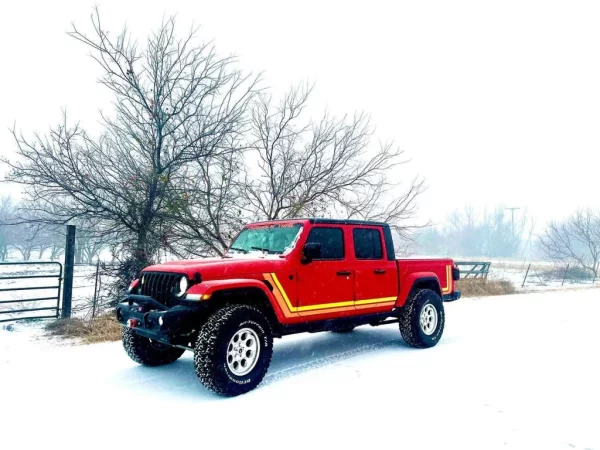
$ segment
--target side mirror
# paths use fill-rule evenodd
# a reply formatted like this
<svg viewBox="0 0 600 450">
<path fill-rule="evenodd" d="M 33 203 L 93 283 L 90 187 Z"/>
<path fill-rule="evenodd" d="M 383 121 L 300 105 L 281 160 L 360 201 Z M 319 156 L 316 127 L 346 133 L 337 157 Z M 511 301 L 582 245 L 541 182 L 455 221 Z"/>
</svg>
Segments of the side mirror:
<svg viewBox="0 0 600 450">
<path fill-rule="evenodd" d="M 313 243 L 310 242 L 306 243 L 303 249 L 303 255 L 305 259 L 306 262 L 310 262 L 314 259 L 316 259 L 320 258 L 321 254 L 321 244 L 319 243 Z"/>
</svg>

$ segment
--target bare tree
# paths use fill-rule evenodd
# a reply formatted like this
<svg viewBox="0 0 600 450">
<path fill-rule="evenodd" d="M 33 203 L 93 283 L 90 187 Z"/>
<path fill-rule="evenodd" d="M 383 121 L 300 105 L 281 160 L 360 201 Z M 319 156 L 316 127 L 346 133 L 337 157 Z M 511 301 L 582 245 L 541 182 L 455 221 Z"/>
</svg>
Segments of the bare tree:
<svg viewBox="0 0 600 450">
<path fill-rule="evenodd" d="M 66 233 L 62 227 L 54 226 L 48 240 L 49 244 L 50 255 L 50 260 L 55 261 L 64 253 L 66 240 Z"/>
<path fill-rule="evenodd" d="M 167 210 L 174 191 L 173 180 L 180 178 L 187 165 L 194 162 L 201 164 L 216 155 L 237 150 L 245 124 L 247 106 L 255 93 L 257 80 L 235 69 L 232 57 L 218 57 L 212 44 L 197 43 L 195 29 L 182 39 L 175 37 L 175 19 L 168 19 L 151 35 L 143 47 L 133 40 L 126 28 L 114 38 L 104 28 L 97 9 L 92 16 L 92 32 L 89 36 L 74 26 L 69 35 L 87 46 L 103 73 L 98 81 L 114 95 L 114 116 L 102 115 L 103 132 L 97 137 L 91 136 L 76 123 L 70 123 L 65 113 L 60 123 L 46 134 L 27 137 L 13 129 L 14 138 L 18 148 L 18 160 L 0 159 L 12 169 L 9 180 L 25 185 L 35 212 L 56 223 L 64 223 L 78 218 L 93 219 L 102 223 L 102 233 L 113 237 L 126 248 L 132 263 L 128 264 L 133 274 L 150 263 L 156 255 L 170 214 Z"/>
<path fill-rule="evenodd" d="M 75 256 L 75 263 L 91 264 L 93 260 L 98 258 L 102 249 L 108 245 L 108 238 L 104 233 L 96 231 L 102 226 L 100 222 L 93 220 L 80 220 L 75 223 L 77 231 L 76 235 Z"/>
<path fill-rule="evenodd" d="M 13 238 L 14 230 L 9 224 L 13 221 L 16 213 L 14 203 L 11 197 L 5 196 L 0 198 L 0 261 L 4 261 L 8 258 L 10 246 L 14 240 Z"/>
<path fill-rule="evenodd" d="M 15 234 L 16 238 L 12 244 L 13 248 L 19 252 L 24 261 L 29 261 L 36 248 L 39 248 L 39 242 L 38 237 L 42 229 L 42 225 L 38 223 L 27 223 L 19 226 L 18 230 Z"/>
<path fill-rule="evenodd" d="M 583 209 L 578 211 L 565 221 L 559 222 L 551 222 L 540 239 L 540 245 L 549 258 L 560 261 L 572 261 L 587 269 L 597 277 L 600 266 L 600 211 L 594 211 L 590 209 Z"/>
<path fill-rule="evenodd" d="M 242 155 L 235 152 L 214 156 L 208 159 L 206 164 L 191 164 L 176 183 L 176 196 L 171 202 L 174 214 L 171 227 L 165 235 L 164 246 L 176 254 L 182 256 L 195 256 L 222 255 L 235 235 L 249 219 L 245 212 L 244 185 L 242 175 L 244 171 Z"/>
<path fill-rule="evenodd" d="M 415 211 L 415 200 L 423 189 L 423 182 L 417 179 L 411 180 L 403 192 L 398 193 L 400 183 L 391 180 L 390 174 L 394 171 L 394 180 L 399 180 L 397 169 L 404 163 L 403 152 L 390 143 L 381 144 L 375 149 L 370 148 L 373 134 L 369 116 L 364 114 L 334 118 L 327 111 L 319 121 L 304 120 L 303 115 L 312 89 L 305 85 L 294 88 L 283 97 L 282 101 L 274 105 L 270 97 L 262 96 L 253 110 L 252 127 L 254 142 L 249 157 L 249 161 L 257 161 L 256 167 L 250 167 L 250 173 L 258 171 L 259 177 L 247 176 L 246 191 L 247 210 L 256 218 L 269 219 L 327 215 L 345 218 L 358 218 L 390 222 L 400 234 L 404 234 Z"/>
</svg>

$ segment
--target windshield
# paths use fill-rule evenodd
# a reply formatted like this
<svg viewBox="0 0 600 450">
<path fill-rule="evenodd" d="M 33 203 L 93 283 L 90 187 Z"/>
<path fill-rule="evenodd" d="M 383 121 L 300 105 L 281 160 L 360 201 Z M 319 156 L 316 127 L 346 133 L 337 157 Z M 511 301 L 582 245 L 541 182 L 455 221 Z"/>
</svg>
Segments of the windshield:
<svg viewBox="0 0 600 450">
<path fill-rule="evenodd" d="M 269 254 L 287 254 L 293 249 L 301 233 L 302 227 L 302 223 L 292 223 L 288 224 L 276 224 L 251 226 L 243 229 L 232 244 L 228 253 L 248 253 L 257 251 Z"/>
</svg>

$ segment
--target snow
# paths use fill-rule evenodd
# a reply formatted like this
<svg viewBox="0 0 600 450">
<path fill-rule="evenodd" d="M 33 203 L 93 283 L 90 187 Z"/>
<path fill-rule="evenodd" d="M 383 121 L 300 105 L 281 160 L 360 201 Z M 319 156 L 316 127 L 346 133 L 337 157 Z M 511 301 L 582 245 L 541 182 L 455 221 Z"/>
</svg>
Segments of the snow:
<svg viewBox="0 0 600 450">
<path fill-rule="evenodd" d="M 173 365 L 146 369 L 130 361 L 117 343 L 82 346 L 57 346 L 55 342 L 39 341 L 36 328 L 17 324 L 12 332 L 0 329 L 0 442 L 3 448 L 47 448 L 59 443 L 61 448 L 185 448 L 279 449 L 283 448 L 484 449 L 600 449 L 600 368 L 598 364 L 600 289 L 591 288 L 474 299 L 446 304 L 446 331 L 438 346 L 422 351 L 405 346 L 395 325 L 359 328 L 350 334 L 304 334 L 277 340 L 269 374 L 256 391 L 233 399 L 223 399 L 208 392 L 196 381 L 190 352 Z"/>
</svg>

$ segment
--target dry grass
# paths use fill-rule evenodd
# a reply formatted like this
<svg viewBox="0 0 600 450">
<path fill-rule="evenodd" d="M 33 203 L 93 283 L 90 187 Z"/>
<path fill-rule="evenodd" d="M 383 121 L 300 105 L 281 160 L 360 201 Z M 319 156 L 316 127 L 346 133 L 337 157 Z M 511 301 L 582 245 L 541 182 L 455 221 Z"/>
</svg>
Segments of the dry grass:
<svg viewBox="0 0 600 450">
<path fill-rule="evenodd" d="M 52 335 L 64 338 L 71 338 L 80 339 L 87 344 L 110 341 L 120 340 L 122 327 L 111 314 L 106 314 L 98 317 L 92 320 L 85 320 L 78 318 L 62 319 L 50 323 L 45 327 L 47 332 Z"/>
<path fill-rule="evenodd" d="M 560 280 L 564 278 L 570 281 L 584 281 L 588 280 L 590 281 L 594 279 L 594 275 L 592 271 L 584 268 L 580 266 L 560 266 L 558 265 L 539 273 L 539 276 L 544 279 L 551 279 Z"/>
<path fill-rule="evenodd" d="M 472 278 L 458 280 L 455 288 L 461 292 L 463 297 L 477 297 L 486 296 L 505 295 L 512 294 L 516 292 L 514 285 L 509 280 L 488 280 Z"/>
</svg>

